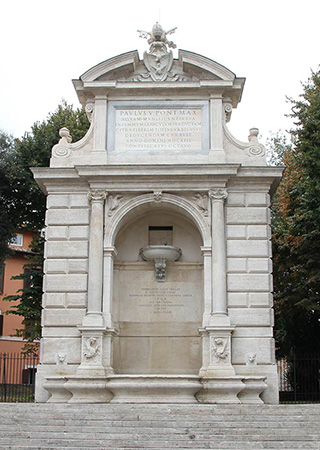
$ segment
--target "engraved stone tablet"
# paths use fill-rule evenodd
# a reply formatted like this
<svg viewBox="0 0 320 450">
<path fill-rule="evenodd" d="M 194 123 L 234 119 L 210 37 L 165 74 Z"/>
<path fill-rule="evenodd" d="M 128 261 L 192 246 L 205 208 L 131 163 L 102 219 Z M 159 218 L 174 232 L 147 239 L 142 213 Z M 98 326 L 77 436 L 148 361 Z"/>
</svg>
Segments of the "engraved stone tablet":
<svg viewBox="0 0 320 450">
<path fill-rule="evenodd" d="M 128 151 L 150 150 L 201 150 L 202 146 L 202 108 L 165 108 L 153 109 L 149 108 L 129 109 L 117 109 L 115 115 L 115 150 Z"/>
</svg>

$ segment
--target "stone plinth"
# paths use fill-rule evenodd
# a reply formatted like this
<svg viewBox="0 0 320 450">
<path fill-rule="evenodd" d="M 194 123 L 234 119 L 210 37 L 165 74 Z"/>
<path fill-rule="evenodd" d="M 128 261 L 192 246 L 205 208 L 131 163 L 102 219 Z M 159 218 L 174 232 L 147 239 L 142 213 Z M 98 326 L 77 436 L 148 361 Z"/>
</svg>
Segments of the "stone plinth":
<svg viewBox="0 0 320 450">
<path fill-rule="evenodd" d="M 197 376 L 169 375 L 121 375 L 110 377 L 106 387 L 114 396 L 110 403 L 196 403 L 195 395 L 201 388 L 201 384 Z"/>
</svg>

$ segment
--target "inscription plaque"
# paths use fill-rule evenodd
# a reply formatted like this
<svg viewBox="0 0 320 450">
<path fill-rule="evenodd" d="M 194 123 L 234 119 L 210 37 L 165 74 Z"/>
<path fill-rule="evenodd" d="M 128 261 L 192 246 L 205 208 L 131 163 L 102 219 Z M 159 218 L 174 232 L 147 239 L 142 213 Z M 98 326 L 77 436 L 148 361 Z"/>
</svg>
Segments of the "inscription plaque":
<svg viewBox="0 0 320 450">
<path fill-rule="evenodd" d="M 152 109 L 148 108 L 130 109 L 123 108 L 115 110 L 115 150 L 129 151 L 150 150 L 201 150 L 202 146 L 202 108 L 170 108 Z"/>
<path fill-rule="evenodd" d="M 180 269 L 170 264 L 170 275 L 166 283 L 160 284 L 155 282 L 153 268 L 146 271 L 142 266 L 140 271 L 137 266 L 134 270 L 130 270 L 130 266 L 125 266 L 121 265 L 121 270 L 117 271 L 119 278 L 118 286 L 119 290 L 116 296 L 119 301 L 119 322 L 143 322 L 147 323 L 168 322 L 182 323 L 201 322 L 202 310 L 202 294 L 201 296 L 202 285 L 201 266 L 194 266 L 190 267 L 182 266 Z"/>
<path fill-rule="evenodd" d="M 177 308 L 183 308 L 185 305 L 184 301 L 188 298 L 192 298 L 194 296 L 191 294 L 181 292 L 181 288 L 160 288 L 156 287 L 152 288 L 141 287 L 141 294 L 129 294 L 129 298 L 137 296 L 140 301 L 138 305 L 139 307 L 148 308 L 152 313 L 156 314 L 160 313 L 171 314 Z"/>
</svg>

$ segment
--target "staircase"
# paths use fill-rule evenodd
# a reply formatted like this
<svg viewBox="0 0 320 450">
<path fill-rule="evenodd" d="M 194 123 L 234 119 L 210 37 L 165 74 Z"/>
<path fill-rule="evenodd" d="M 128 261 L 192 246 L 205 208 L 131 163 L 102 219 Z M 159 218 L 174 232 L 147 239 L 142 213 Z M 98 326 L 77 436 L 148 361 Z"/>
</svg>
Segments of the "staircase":
<svg viewBox="0 0 320 450">
<path fill-rule="evenodd" d="M 303 449 L 307 450 L 320 449 L 320 404 L 308 405 L 261 405 L 254 406 L 247 405 L 149 404 L 21 404 L 0 403 L 0 450 L 87 450 L 91 449 L 102 450 L 149 450 L 200 449 L 233 450 L 284 449 L 288 450 Z"/>
</svg>

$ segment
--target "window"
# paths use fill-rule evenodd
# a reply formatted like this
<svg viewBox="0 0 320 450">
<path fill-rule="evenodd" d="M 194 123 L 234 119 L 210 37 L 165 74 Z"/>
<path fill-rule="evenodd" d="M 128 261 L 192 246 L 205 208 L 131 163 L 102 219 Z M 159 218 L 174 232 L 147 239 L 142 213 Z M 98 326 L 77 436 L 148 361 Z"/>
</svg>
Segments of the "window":
<svg viewBox="0 0 320 450">
<path fill-rule="evenodd" d="M 23 234 L 15 234 L 11 239 L 9 243 L 11 244 L 9 245 L 23 246 Z"/>
<path fill-rule="evenodd" d="M 23 288 L 24 290 L 29 288 L 32 287 L 32 280 L 31 269 L 29 268 L 24 268 L 24 275 L 26 275 L 26 276 L 23 281 Z"/>
<path fill-rule="evenodd" d="M 35 379 L 37 368 L 35 367 L 29 367 L 27 368 L 22 370 L 22 384 L 32 385 L 35 383 Z"/>
<path fill-rule="evenodd" d="M 173 237 L 173 227 L 171 226 L 149 226 L 149 245 L 172 245 Z"/>
</svg>

